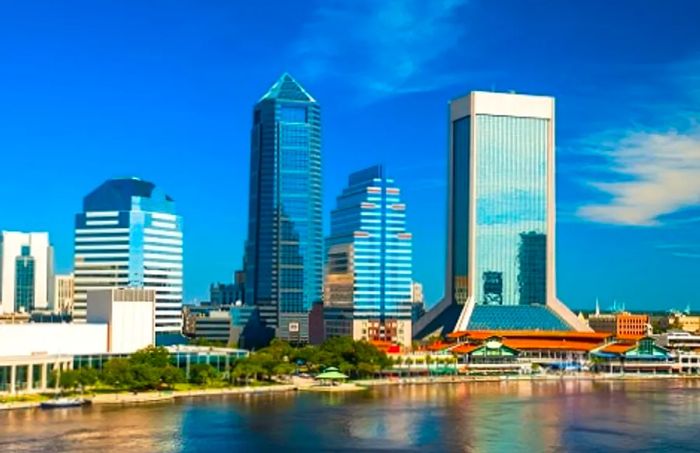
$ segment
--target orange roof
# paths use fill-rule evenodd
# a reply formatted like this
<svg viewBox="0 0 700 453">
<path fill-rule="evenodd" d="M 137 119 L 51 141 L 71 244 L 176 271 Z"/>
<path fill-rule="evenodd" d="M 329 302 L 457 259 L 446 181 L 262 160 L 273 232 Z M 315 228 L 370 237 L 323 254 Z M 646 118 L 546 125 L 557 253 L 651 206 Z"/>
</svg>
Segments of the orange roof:
<svg viewBox="0 0 700 453">
<path fill-rule="evenodd" d="M 622 343 L 613 343 L 602 348 L 599 352 L 615 354 L 622 354 L 634 348 L 636 344 Z"/>
<path fill-rule="evenodd" d="M 462 344 L 452 349 L 451 348 L 451 352 L 459 354 L 467 354 L 481 347 L 481 345 Z"/>
<path fill-rule="evenodd" d="M 637 342 L 639 340 L 646 337 L 648 335 L 618 335 L 615 337 L 618 341 L 619 340 L 625 341 L 624 340 Z"/>
<path fill-rule="evenodd" d="M 447 338 L 459 338 L 470 335 L 469 334 L 469 332 L 465 331 L 456 331 L 448 334 L 447 333 Z"/>
<path fill-rule="evenodd" d="M 600 342 L 573 341 L 553 339 L 505 339 L 503 342 L 504 345 L 511 348 L 521 350 L 558 350 L 581 351 L 591 351 L 600 345 Z"/>
<path fill-rule="evenodd" d="M 431 344 L 426 347 L 427 350 L 432 351 L 437 351 L 442 350 L 452 345 L 450 344 L 439 341 L 436 342 Z"/>
<path fill-rule="evenodd" d="M 511 339 L 560 339 L 569 341 L 600 342 L 605 339 L 610 337 L 614 334 L 602 332 L 582 332 L 560 331 L 534 331 L 530 330 L 526 331 L 518 330 L 499 331 L 495 330 L 475 330 L 471 331 L 461 331 L 450 333 L 447 337 L 454 338 L 468 337 L 477 340 L 482 340 L 494 336 Z"/>
</svg>

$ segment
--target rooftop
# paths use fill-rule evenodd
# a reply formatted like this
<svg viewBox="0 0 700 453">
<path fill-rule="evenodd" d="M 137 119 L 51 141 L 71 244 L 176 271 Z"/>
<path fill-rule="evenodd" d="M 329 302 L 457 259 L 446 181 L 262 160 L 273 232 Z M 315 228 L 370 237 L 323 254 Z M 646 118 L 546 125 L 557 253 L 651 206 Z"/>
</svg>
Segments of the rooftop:
<svg viewBox="0 0 700 453">
<path fill-rule="evenodd" d="M 140 206 L 149 210 L 170 213 L 174 213 L 174 200 L 157 187 L 154 183 L 134 177 L 123 177 L 108 180 L 103 183 L 84 198 L 83 207 L 85 212 L 92 211 L 127 211 L 134 208 L 134 197 L 142 200 L 149 200 Z"/>
<path fill-rule="evenodd" d="M 285 72 L 260 99 L 259 101 L 267 100 L 269 99 L 295 101 L 312 102 L 317 102 L 291 75 Z"/>
<path fill-rule="evenodd" d="M 493 306 L 487 305 L 476 305 L 474 309 L 468 325 L 468 330 L 519 330 L 542 331 L 571 331 L 570 327 L 550 309 L 546 306 L 532 305 L 512 305 L 508 306 L 504 305 Z"/>
</svg>

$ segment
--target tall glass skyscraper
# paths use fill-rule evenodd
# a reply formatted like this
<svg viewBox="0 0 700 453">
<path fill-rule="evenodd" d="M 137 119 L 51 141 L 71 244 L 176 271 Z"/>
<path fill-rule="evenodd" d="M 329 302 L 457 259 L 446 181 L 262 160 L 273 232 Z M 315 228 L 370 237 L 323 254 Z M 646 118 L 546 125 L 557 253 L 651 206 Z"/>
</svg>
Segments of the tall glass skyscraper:
<svg viewBox="0 0 700 453">
<path fill-rule="evenodd" d="M 586 326 L 557 299 L 555 282 L 554 113 L 554 98 L 548 97 L 486 92 L 473 92 L 467 96 L 451 101 L 449 105 L 450 119 L 448 213 L 448 239 L 446 296 L 434 312 L 421 321 L 420 330 L 428 330 L 441 324 L 448 330 L 499 330 L 526 329 L 549 330 L 587 330 Z M 436 322 L 439 313 L 443 314 L 443 322 Z"/>
<path fill-rule="evenodd" d="M 406 205 L 400 201 L 400 191 L 392 179 L 387 178 L 382 166 L 373 166 L 350 175 L 347 187 L 337 199 L 337 207 L 331 212 L 331 234 L 327 241 L 326 282 L 324 289 L 324 305 L 332 315 L 327 318 L 327 333 L 332 336 L 346 330 L 332 324 L 342 322 L 347 318 L 333 315 L 335 309 L 344 309 L 352 313 L 352 336 L 356 339 L 393 341 L 406 345 L 411 345 L 412 285 L 412 234 L 406 231 Z"/>
<path fill-rule="evenodd" d="M 121 178 L 106 181 L 83 199 L 83 213 L 77 214 L 75 219 L 74 290 L 74 320 L 85 321 L 86 311 L 87 291 L 115 287 L 139 287 L 156 290 L 156 333 L 179 333 L 182 327 L 183 271 L 183 246 L 182 219 L 176 212 L 174 200 L 152 183 L 135 178 Z"/>
<path fill-rule="evenodd" d="M 316 100 L 288 74 L 284 74 L 257 103 L 253 110 L 253 124 L 251 136 L 251 153 L 249 219 L 245 263 L 246 271 L 245 304 L 258 306 L 262 321 L 269 327 L 275 329 L 276 336 L 296 342 L 308 341 L 308 313 L 313 303 L 321 299 L 323 251 L 321 173 L 321 130 L 320 107 Z"/>
</svg>

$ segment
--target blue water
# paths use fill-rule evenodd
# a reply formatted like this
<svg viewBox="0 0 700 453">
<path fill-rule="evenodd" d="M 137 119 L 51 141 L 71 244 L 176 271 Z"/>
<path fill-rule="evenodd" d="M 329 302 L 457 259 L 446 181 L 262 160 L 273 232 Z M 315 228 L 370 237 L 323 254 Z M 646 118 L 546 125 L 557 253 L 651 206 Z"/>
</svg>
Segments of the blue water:
<svg viewBox="0 0 700 453">
<path fill-rule="evenodd" d="M 371 451 L 404 452 L 492 452 L 538 451 L 565 452 L 627 451 L 646 452 L 700 451 L 700 381 L 593 382 L 587 381 L 557 381 L 553 382 L 490 382 L 427 386 L 423 385 L 385 387 L 354 394 L 318 394 L 298 393 L 197 398 L 168 403 L 114 407 L 100 406 L 52 411 L 20 410 L 0 413 L 0 452 L 28 451 L 65 452 L 123 451 L 128 452 L 208 452 L 212 451 L 279 452 L 314 451 L 345 452 Z"/>
</svg>

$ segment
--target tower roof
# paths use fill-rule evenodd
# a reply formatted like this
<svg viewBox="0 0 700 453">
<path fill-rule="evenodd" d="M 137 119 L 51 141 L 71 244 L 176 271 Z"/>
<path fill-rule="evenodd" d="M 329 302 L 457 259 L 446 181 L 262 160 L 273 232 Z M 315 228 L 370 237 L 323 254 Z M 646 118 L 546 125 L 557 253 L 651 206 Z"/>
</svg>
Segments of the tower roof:
<svg viewBox="0 0 700 453">
<path fill-rule="evenodd" d="M 260 99 L 260 101 L 271 99 L 296 101 L 317 102 L 291 75 L 285 72 Z"/>
<path fill-rule="evenodd" d="M 151 203 L 161 207 L 162 212 L 174 212 L 174 206 L 173 199 L 151 182 L 145 181 L 135 177 L 125 177 L 108 180 L 102 184 L 85 197 L 83 205 L 85 211 L 128 210 L 132 208 L 132 198 L 137 197 L 141 199 L 148 199 Z"/>
</svg>

